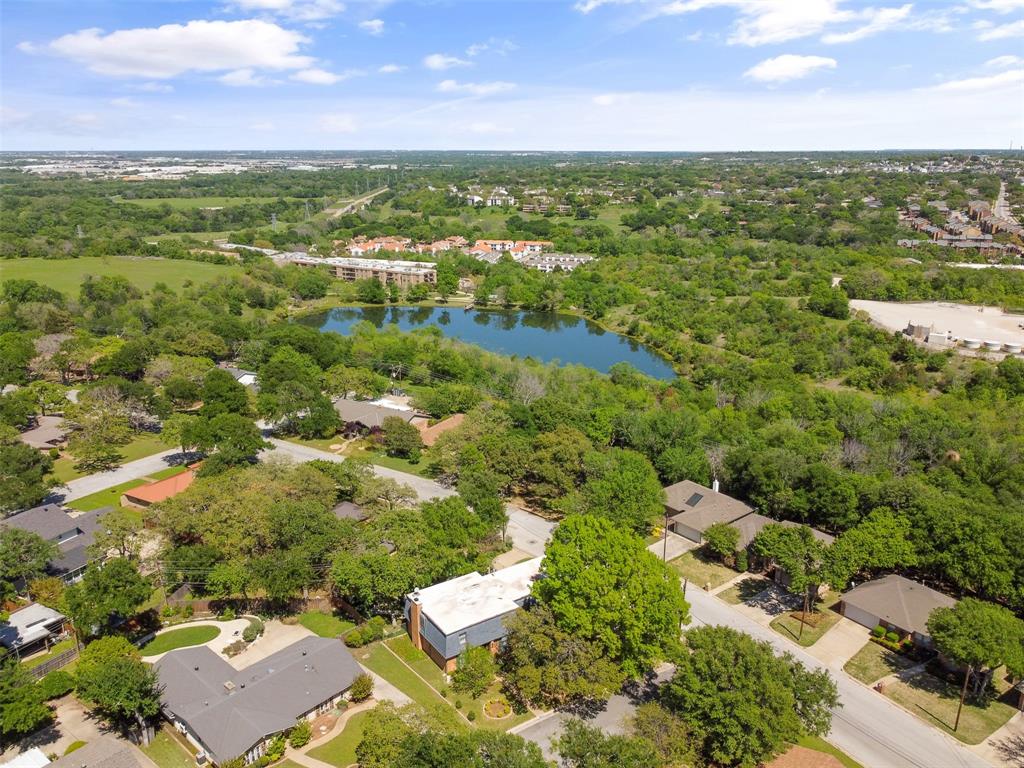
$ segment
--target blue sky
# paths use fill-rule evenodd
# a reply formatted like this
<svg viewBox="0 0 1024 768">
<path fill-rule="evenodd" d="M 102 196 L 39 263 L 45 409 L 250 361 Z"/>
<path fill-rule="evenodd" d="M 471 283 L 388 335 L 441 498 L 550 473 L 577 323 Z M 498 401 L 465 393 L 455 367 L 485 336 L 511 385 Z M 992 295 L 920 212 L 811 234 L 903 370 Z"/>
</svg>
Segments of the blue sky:
<svg viewBox="0 0 1024 768">
<path fill-rule="evenodd" d="M 2 71 L 0 146 L 3 150 L 90 149 L 365 149 L 793 150 L 1019 146 L 1024 140 L 1024 0 L 933 0 L 929 2 L 814 0 L 548 0 L 544 2 L 365 2 L 341 0 L 222 0 L 218 2 L 139 0 L 4 0 L 2 6 Z"/>
</svg>

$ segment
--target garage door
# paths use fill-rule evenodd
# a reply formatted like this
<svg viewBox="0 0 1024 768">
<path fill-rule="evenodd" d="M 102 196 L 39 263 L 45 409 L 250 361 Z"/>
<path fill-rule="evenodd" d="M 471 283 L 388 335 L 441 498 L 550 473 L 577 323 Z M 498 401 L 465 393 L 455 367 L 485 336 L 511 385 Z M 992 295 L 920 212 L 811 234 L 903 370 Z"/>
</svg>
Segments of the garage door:
<svg viewBox="0 0 1024 768">
<path fill-rule="evenodd" d="M 878 617 L 871 614 L 857 607 L 844 603 L 844 615 L 851 620 L 868 628 L 871 629 L 878 625 L 879 621 Z"/>
</svg>

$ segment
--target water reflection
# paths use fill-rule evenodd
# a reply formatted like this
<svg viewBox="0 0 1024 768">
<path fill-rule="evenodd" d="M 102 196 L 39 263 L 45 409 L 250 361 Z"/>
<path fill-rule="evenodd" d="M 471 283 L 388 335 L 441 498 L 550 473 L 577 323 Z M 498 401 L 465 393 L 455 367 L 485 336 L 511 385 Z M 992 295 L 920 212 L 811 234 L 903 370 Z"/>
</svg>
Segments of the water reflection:
<svg viewBox="0 0 1024 768">
<path fill-rule="evenodd" d="M 471 343 L 500 354 L 534 358 L 541 361 L 583 365 L 605 373 L 616 363 L 627 362 L 645 374 L 661 379 L 674 379 L 674 372 L 667 362 L 641 344 L 573 315 L 505 310 L 464 310 L 460 308 L 390 306 L 386 307 L 342 308 L 304 318 L 300 322 L 324 330 L 348 334 L 358 322 L 368 322 L 378 329 L 390 324 L 406 331 L 432 326 L 447 336 Z"/>
</svg>

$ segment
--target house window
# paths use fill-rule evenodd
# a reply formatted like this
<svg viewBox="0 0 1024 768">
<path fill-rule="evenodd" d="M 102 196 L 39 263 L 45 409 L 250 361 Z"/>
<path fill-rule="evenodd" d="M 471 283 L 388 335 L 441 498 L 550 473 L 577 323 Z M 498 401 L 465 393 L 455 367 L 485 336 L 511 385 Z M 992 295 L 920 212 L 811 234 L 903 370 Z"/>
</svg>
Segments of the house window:
<svg viewBox="0 0 1024 768">
<path fill-rule="evenodd" d="M 465 648 L 467 644 L 467 634 L 464 632 L 460 633 L 458 637 L 459 641 L 460 648 Z"/>
</svg>

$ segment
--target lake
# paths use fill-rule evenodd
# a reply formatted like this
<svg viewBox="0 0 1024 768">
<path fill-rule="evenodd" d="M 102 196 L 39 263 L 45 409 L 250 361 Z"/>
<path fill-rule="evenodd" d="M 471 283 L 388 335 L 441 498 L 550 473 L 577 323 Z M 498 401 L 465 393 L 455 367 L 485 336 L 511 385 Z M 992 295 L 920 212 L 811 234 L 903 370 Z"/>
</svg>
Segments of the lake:
<svg viewBox="0 0 1024 768">
<path fill-rule="evenodd" d="M 460 307 L 345 307 L 301 318 L 301 323 L 347 335 L 355 324 L 366 320 L 380 330 L 385 324 L 396 325 L 404 331 L 435 325 L 444 335 L 503 355 L 534 358 L 541 361 L 583 365 L 604 373 L 615 363 L 626 362 L 648 376 L 664 380 L 676 378 L 670 363 L 644 345 L 624 336 L 608 331 L 585 319 L 570 315 L 506 310 L 465 310 Z"/>
</svg>

